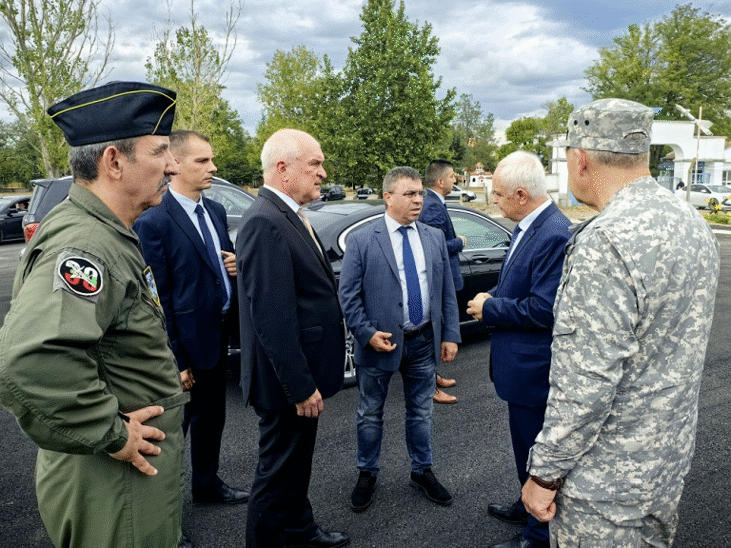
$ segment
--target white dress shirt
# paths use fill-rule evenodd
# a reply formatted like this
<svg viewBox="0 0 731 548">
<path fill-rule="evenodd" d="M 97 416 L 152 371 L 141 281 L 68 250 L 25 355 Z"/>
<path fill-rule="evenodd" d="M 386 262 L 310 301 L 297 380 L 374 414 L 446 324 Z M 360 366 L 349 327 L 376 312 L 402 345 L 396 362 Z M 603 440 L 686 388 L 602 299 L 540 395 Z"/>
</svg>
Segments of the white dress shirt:
<svg viewBox="0 0 731 548">
<path fill-rule="evenodd" d="M 407 285 L 403 257 L 403 237 L 399 230 L 402 225 L 385 213 L 384 216 L 396 260 L 402 292 L 402 298 L 405 330 L 410 330 L 416 328 L 410 321 L 409 317 Z M 430 320 L 429 297 L 429 289 L 427 279 L 426 262 L 421 240 L 418 233 L 415 223 L 411 223 L 407 233 L 415 262 L 418 276 L 422 301 L 423 319 L 422 325 Z"/>
</svg>

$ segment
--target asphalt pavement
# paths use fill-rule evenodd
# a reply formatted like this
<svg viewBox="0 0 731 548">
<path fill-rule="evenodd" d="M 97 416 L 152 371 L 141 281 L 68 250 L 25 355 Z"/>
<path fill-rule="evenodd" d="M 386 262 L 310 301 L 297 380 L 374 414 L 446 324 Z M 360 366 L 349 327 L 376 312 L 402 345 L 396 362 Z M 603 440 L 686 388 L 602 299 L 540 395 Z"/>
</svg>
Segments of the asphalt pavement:
<svg viewBox="0 0 731 548">
<path fill-rule="evenodd" d="M 348 388 L 326 402 L 326 410 L 320 422 L 310 494 L 316 519 L 323 528 L 347 531 L 352 536 L 352 548 L 421 547 L 480 548 L 516 535 L 520 529 L 488 517 L 487 504 L 494 502 L 512 502 L 519 492 L 508 431 L 506 404 L 498 399 L 485 371 L 490 337 L 480 334 L 467 337 L 454 364 L 445 366 L 441 372 L 458 380 L 457 386 L 448 390 L 459 398 L 458 404 L 435 408 L 433 431 L 436 475 L 453 494 L 454 504 L 447 508 L 432 504 L 408 484 L 409 466 L 404 440 L 402 387 L 399 377 L 394 377 L 385 414 L 385 432 L 379 481 L 371 508 L 357 515 L 350 510 L 349 497 L 357 476 L 355 468 L 355 411 L 358 391 Z M 718 235 L 722 248 L 722 271 L 701 393 L 696 453 L 680 507 L 680 525 L 674 548 L 731 548 L 731 521 L 727 499 L 731 453 L 731 307 L 731 232 Z M 51 547 L 37 512 L 33 483 L 35 446 L 21 434 L 12 416 L 0 408 L 0 548 Z M 232 486 L 249 488 L 256 463 L 257 426 L 254 411 L 244 406 L 238 386 L 230 378 L 227 403 L 227 421 L 221 458 L 221 477 Z M 193 505 L 188 488 L 185 494 L 185 526 L 197 547 L 204 548 L 244 547 L 246 506 Z M 0 244 L 0 319 L 7 311 L 19 244 Z"/>
</svg>

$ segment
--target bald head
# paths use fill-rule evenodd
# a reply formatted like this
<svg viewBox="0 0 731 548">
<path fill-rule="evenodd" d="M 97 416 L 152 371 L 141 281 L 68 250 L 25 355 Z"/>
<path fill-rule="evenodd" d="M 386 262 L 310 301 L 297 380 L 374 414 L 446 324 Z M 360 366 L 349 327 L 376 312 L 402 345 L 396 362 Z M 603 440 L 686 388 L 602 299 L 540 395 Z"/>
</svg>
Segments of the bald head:
<svg viewBox="0 0 731 548">
<path fill-rule="evenodd" d="M 320 185 L 327 175 L 323 167 L 324 156 L 317 140 L 306 132 L 293 129 L 283 129 L 275 133 L 266 141 L 262 150 L 261 158 L 265 184 L 283 192 L 294 199 L 298 204 L 303 205 L 319 197 L 320 193 Z"/>
</svg>

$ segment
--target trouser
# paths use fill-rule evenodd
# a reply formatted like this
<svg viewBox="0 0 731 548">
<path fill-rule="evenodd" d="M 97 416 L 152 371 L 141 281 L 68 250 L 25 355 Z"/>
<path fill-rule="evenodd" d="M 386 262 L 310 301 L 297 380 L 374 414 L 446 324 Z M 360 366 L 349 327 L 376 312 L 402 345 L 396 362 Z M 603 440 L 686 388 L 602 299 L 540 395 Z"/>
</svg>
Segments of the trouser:
<svg viewBox="0 0 731 548">
<path fill-rule="evenodd" d="M 646 515 L 633 511 L 634 507 L 613 502 L 596 502 L 579 500 L 564 496 L 559 492 L 556 499 L 557 514 L 550 523 L 550 548 L 670 548 L 677 529 L 678 520 L 677 509 L 677 501 L 668 500 L 663 504 L 657 504 L 651 513 Z M 610 521 L 609 516 L 625 516 L 622 518 L 613 517 Z M 626 518 L 636 513 L 638 517 Z"/>
<path fill-rule="evenodd" d="M 211 369 L 193 369 L 194 384 L 190 391 L 192 400 L 186 405 L 182 431 L 186 434 L 190 428 L 192 482 L 193 496 L 198 491 L 220 487 L 223 483 L 218 476 L 220 451 L 226 411 L 226 389 L 227 349 L 224 341 L 218 363 Z"/>
<path fill-rule="evenodd" d="M 246 531 L 246 547 L 251 548 L 271 548 L 289 544 L 300 544 L 316 535 L 317 531 L 308 494 L 317 429 L 318 419 L 297 416 L 295 405 L 283 410 L 270 410 L 254 408 L 260 420 L 259 458 L 248 504 Z"/>
<path fill-rule="evenodd" d="M 530 448 L 534 445 L 536 437 L 542 428 L 546 406 L 530 407 L 509 403 L 508 406 L 511 437 L 518 477 L 521 485 L 525 484 L 529 477 L 527 470 L 527 461 Z M 523 537 L 539 544 L 547 544 L 549 537 L 548 523 L 538 521 L 530 513 L 527 517 L 527 523 L 522 533 Z M 520 509 L 525 508 L 519 495 L 515 506 Z"/>
</svg>

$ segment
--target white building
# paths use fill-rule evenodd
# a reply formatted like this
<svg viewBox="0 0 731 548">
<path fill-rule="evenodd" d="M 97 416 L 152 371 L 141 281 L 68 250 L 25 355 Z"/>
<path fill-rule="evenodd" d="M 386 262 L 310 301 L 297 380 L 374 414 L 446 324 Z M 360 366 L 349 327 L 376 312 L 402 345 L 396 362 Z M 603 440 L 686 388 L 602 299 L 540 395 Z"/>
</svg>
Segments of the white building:
<svg viewBox="0 0 731 548">
<path fill-rule="evenodd" d="M 651 145 L 666 145 L 672 148 L 675 158 L 672 172 L 658 178 L 658 182 L 669 188 L 674 189 L 678 181 L 682 180 L 687 183 L 696 180 L 695 167 L 691 174 L 689 170 L 698 149 L 698 181 L 702 183 L 731 185 L 731 146 L 725 147 L 725 137 L 701 135 L 699 140 L 696 136 L 696 127 L 694 121 L 654 121 L 652 128 Z M 556 140 L 548 143 L 552 150 L 550 173 L 548 177 L 549 188 L 556 191 L 559 196 L 553 195 L 561 205 L 569 205 L 572 199 L 569 194 L 565 148 L 556 146 Z"/>
</svg>

